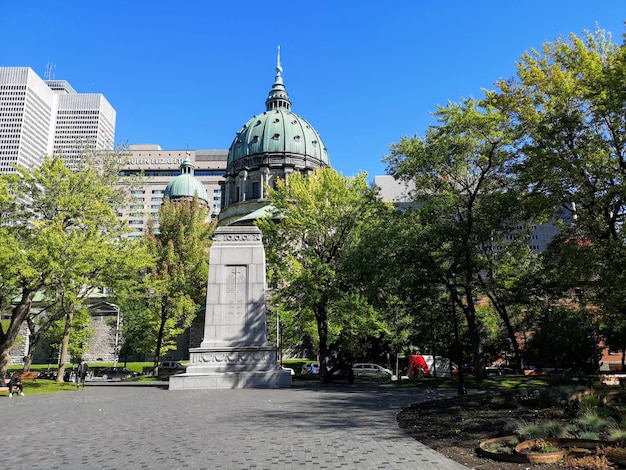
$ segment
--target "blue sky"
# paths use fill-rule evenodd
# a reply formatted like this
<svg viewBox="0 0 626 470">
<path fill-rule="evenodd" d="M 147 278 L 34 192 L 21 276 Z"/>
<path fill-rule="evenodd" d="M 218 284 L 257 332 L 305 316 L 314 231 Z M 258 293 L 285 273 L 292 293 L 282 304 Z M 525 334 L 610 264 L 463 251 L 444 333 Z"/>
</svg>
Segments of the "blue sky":
<svg viewBox="0 0 626 470">
<path fill-rule="evenodd" d="M 287 2 L 188 0 L 31 1 L 23 2 L 0 0 L 0 66 L 30 66 L 43 78 L 48 63 L 54 64 L 54 78 L 67 80 L 78 93 L 103 93 L 117 111 L 116 144 L 158 144 L 164 149 L 227 149 L 241 126 L 254 115 L 261 114 L 274 78 L 277 48 L 280 44 L 284 82 L 292 102 L 292 111 L 308 120 L 320 134 L 328 150 L 332 166 L 347 176 L 366 170 L 369 179 L 386 172 L 381 160 L 392 143 L 412 134 L 423 135 L 432 122 L 431 112 L 440 104 L 470 96 L 479 97 L 500 78 L 513 76 L 519 55 L 559 36 L 601 28 L 613 33 L 613 41 L 621 44 L 626 14 L 626 0 L 546 0 L 474 1 L 452 0 L 372 1 L 328 0 Z"/>
</svg>

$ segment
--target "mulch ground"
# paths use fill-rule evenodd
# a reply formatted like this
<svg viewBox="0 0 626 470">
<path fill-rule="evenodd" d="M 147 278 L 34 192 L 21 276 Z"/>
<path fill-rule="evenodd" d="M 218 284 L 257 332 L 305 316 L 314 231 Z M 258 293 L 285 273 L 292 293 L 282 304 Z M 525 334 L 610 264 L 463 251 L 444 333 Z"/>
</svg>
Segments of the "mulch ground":
<svg viewBox="0 0 626 470">
<path fill-rule="evenodd" d="M 603 468 L 596 466 L 573 466 L 573 460 L 552 464 L 532 465 L 528 463 L 521 464 L 496 461 L 480 456 L 477 451 L 479 442 L 490 438 L 514 434 L 513 430 L 514 423 L 521 420 L 530 423 L 545 419 L 561 421 L 565 424 L 574 418 L 576 410 L 572 407 L 557 406 L 528 399 L 521 399 L 513 395 L 482 395 L 468 395 L 451 399 L 430 401 L 414 405 L 404 409 L 398 414 L 397 420 L 400 428 L 418 441 L 439 452 L 451 459 L 473 469 L 480 470 L 514 470 L 534 468 L 548 469 L 565 468 Z M 619 468 L 607 465 L 606 469 Z"/>
</svg>

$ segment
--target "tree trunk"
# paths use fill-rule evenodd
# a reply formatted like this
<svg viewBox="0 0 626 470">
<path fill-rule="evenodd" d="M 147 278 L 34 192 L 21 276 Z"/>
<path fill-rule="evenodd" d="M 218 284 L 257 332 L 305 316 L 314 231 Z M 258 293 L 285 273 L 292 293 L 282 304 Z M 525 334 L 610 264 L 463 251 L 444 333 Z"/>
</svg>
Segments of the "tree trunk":
<svg viewBox="0 0 626 470">
<path fill-rule="evenodd" d="M 319 342 L 319 353 L 320 377 L 324 377 L 327 371 L 326 362 L 328 355 L 328 334 L 327 311 L 324 305 L 315 312 L 317 323 Z"/>
<path fill-rule="evenodd" d="M 27 354 L 24 359 L 24 371 L 29 371 L 32 364 L 33 357 L 36 347 L 39 342 L 41 336 L 37 329 L 32 317 L 29 317 L 26 319 L 29 331 L 29 341 Z"/>
<path fill-rule="evenodd" d="M 471 288 L 467 287 L 464 290 L 464 299 L 467 305 L 460 305 L 466 319 L 470 341 L 473 363 L 475 367 L 475 377 L 479 383 L 484 377 L 484 360 L 482 352 L 480 334 L 477 323 L 475 307 Z M 463 364 L 458 364 L 460 368 Z"/>
<path fill-rule="evenodd" d="M 158 375 L 158 367 L 160 360 L 160 353 L 162 345 L 164 333 L 165 324 L 167 320 L 167 310 L 166 306 L 162 300 L 161 305 L 161 316 L 159 328 L 157 336 L 157 340 L 155 350 L 153 368 L 153 375 L 156 376 Z"/>
<path fill-rule="evenodd" d="M 36 291 L 28 289 L 23 289 L 21 298 L 17 305 L 13 308 L 10 323 L 6 332 L 0 331 L 0 377 L 5 377 L 7 369 L 11 359 L 10 352 L 18 335 L 20 327 L 30 313 L 33 298 L 34 298 Z"/>
<path fill-rule="evenodd" d="M 56 380 L 57 383 L 64 383 L 65 365 L 67 359 L 71 329 L 72 319 L 73 321 L 74 310 L 72 306 L 67 313 L 65 325 L 62 339 L 59 363 L 58 372 Z"/>
</svg>

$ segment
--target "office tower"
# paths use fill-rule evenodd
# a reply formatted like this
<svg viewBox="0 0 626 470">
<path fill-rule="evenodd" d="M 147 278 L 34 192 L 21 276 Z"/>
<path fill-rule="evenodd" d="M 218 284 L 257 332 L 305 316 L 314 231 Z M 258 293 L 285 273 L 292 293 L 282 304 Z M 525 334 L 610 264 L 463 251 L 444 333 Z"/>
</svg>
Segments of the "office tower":
<svg viewBox="0 0 626 470">
<path fill-rule="evenodd" d="M 53 153 L 62 157 L 70 168 L 75 168 L 86 148 L 93 150 L 108 150 L 113 149 L 115 128 L 116 112 L 102 94 L 88 93 L 77 93 L 64 81 L 48 81 L 44 82 L 56 93 L 57 102 L 56 115 L 56 122 L 54 128 Z"/>
<path fill-rule="evenodd" d="M 113 149 L 116 112 L 102 94 L 78 94 L 65 80 L 43 80 L 29 67 L 0 67 L 0 172 L 12 172 L 14 164 L 23 167 L 39 166 L 44 156 L 56 154 L 62 156 L 70 167 L 74 167 L 78 158 L 86 148 L 97 150 Z"/>
</svg>

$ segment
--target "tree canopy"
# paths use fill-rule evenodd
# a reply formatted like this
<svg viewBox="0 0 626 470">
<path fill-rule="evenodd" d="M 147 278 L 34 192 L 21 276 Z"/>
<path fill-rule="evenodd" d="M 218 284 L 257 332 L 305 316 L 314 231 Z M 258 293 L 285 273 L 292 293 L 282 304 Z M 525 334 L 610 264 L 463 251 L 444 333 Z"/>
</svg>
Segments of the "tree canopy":
<svg viewBox="0 0 626 470">
<path fill-rule="evenodd" d="M 58 312 L 63 300 L 66 312 L 81 308 L 81 300 L 89 289 L 104 285 L 116 278 L 127 274 L 126 270 L 113 270 L 110 261 L 120 254 L 127 259 L 147 259 L 133 252 L 133 245 L 121 239 L 126 227 L 117 218 L 115 207 L 122 206 L 126 197 L 115 166 L 115 155 L 86 155 L 78 171 L 70 171 L 59 157 L 46 157 L 39 168 L 17 168 L 15 173 L 0 175 L 0 200 L 4 216 L 0 222 L 0 243 L 7 248 L 0 257 L 0 276 L 3 280 L 0 286 L 0 309 L 11 316 L 9 327 L 0 329 L 0 373 L 4 373 L 9 360 L 9 352 L 17 337 L 21 325 L 32 316 L 31 306 L 35 293 L 41 293 L 49 304 L 56 303 Z"/>
<path fill-rule="evenodd" d="M 269 201 L 272 207 L 271 215 L 256 223 L 262 230 L 268 265 L 268 282 L 274 293 L 270 301 L 279 307 L 289 310 L 299 318 L 300 324 L 314 323 L 316 337 L 312 339 L 318 346 L 321 357 L 329 355 L 329 344 L 337 340 L 341 333 L 347 333 L 370 308 L 361 301 L 360 292 L 347 283 L 345 260 L 348 248 L 355 242 L 359 226 L 367 223 L 372 215 L 372 208 L 376 201 L 374 191 L 368 187 L 365 174 L 360 174 L 355 177 L 344 177 L 331 168 L 322 168 L 308 175 L 294 173 L 286 180 L 279 180 L 275 189 L 268 188 Z M 304 332 L 314 333 L 312 328 L 303 327 Z"/>
</svg>

